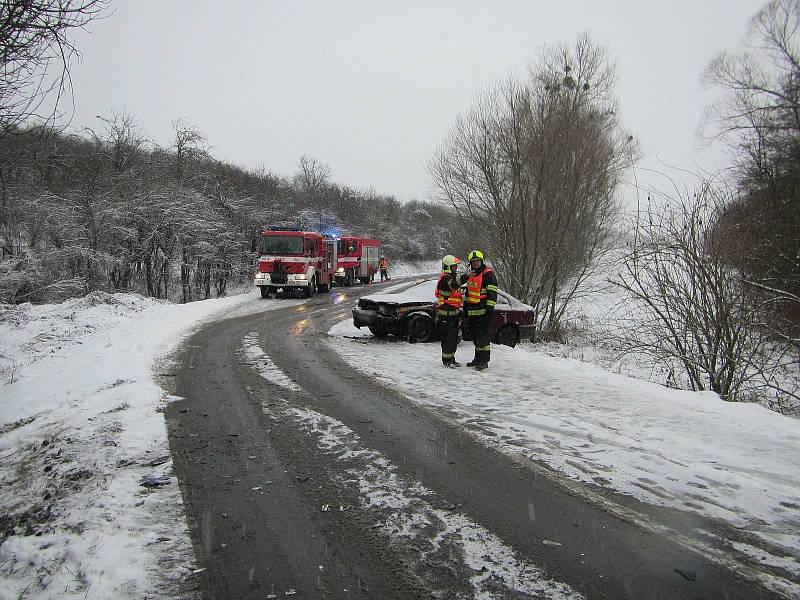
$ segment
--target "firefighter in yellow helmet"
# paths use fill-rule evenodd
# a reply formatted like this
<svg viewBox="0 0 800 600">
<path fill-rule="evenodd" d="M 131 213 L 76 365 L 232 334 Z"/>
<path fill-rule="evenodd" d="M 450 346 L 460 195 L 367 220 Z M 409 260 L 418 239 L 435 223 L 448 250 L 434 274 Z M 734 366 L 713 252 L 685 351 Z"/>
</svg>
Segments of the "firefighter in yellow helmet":
<svg viewBox="0 0 800 600">
<path fill-rule="evenodd" d="M 442 272 L 437 284 L 435 293 L 437 301 L 436 317 L 437 323 L 437 329 L 441 343 L 442 361 L 444 366 L 453 368 L 462 366 L 455 359 L 459 338 L 459 325 L 462 302 L 461 284 L 457 272 L 460 259 L 452 255 L 446 255 L 442 260 Z"/>
<path fill-rule="evenodd" d="M 479 250 L 472 250 L 468 255 L 471 270 L 467 274 L 460 276 L 459 283 L 466 284 L 465 310 L 468 321 L 469 330 L 475 349 L 474 358 L 466 366 L 472 366 L 479 371 L 486 370 L 490 359 L 491 341 L 491 321 L 497 298 L 497 278 L 492 269 L 486 266 L 483 253 Z"/>
</svg>

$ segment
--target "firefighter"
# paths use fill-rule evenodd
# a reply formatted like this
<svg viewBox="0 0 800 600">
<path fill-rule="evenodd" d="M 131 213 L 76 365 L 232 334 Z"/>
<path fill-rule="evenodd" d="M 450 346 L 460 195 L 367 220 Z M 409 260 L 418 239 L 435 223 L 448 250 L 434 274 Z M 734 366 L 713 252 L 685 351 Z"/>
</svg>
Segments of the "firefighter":
<svg viewBox="0 0 800 600">
<path fill-rule="evenodd" d="M 483 252 L 479 250 L 474 250 L 468 254 L 471 271 L 460 277 L 460 283 L 466 283 L 466 291 L 465 308 L 470 332 L 475 349 L 474 359 L 466 364 L 480 371 L 487 369 L 490 360 L 491 338 L 491 321 L 497 298 L 497 280 L 494 271 L 485 265 Z"/>
<path fill-rule="evenodd" d="M 441 343 L 442 361 L 444 366 L 453 368 L 462 366 L 455 359 L 459 338 L 459 325 L 462 302 L 461 284 L 457 272 L 460 259 L 452 255 L 445 255 L 442 260 L 442 272 L 438 281 L 435 293 L 437 301 L 436 317 L 437 323 L 437 328 Z"/>
<path fill-rule="evenodd" d="M 389 263 L 385 256 L 381 256 L 379 262 L 380 279 L 382 283 L 384 280 L 389 281 L 388 273 Z"/>
</svg>

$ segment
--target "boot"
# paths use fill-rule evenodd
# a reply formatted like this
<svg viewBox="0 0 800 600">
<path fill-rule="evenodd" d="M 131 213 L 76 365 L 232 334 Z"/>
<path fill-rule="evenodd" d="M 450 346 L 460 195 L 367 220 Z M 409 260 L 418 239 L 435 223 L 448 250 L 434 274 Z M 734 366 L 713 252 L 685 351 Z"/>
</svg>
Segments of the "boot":
<svg viewBox="0 0 800 600">
<path fill-rule="evenodd" d="M 473 367 L 477 365 L 478 364 L 476 360 L 474 359 L 473 359 L 466 364 L 467 367 Z"/>
<path fill-rule="evenodd" d="M 486 363 L 475 363 L 474 367 L 476 371 L 482 371 L 488 368 L 488 364 Z"/>
</svg>

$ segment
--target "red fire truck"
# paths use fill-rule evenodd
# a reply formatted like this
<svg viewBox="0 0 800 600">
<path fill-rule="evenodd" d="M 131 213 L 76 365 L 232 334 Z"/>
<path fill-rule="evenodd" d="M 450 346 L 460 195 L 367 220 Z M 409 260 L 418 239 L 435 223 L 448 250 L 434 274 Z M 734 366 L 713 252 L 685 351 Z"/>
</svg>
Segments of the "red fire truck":
<svg viewBox="0 0 800 600">
<path fill-rule="evenodd" d="M 329 247 L 324 244 L 322 235 L 317 232 L 275 227 L 262 228 L 258 252 L 258 267 L 254 279 L 254 284 L 259 287 L 262 298 L 267 298 L 272 292 L 298 290 L 306 297 L 310 297 L 317 291 L 324 292 L 329 290 L 333 283 L 335 268 L 335 262 Z"/>
<path fill-rule="evenodd" d="M 366 284 L 371 282 L 378 270 L 379 254 L 379 242 L 375 239 L 346 236 L 324 241 L 332 253 L 336 267 L 335 274 L 335 282 L 340 285 L 350 286 L 356 281 Z"/>
</svg>

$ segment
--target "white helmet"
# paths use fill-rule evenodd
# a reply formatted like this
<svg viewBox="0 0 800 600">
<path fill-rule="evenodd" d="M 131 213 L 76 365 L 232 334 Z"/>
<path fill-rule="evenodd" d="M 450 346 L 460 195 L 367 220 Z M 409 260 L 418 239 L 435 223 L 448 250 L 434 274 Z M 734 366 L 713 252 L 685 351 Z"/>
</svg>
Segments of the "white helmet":
<svg viewBox="0 0 800 600">
<path fill-rule="evenodd" d="M 453 255 L 445 255 L 442 260 L 442 270 L 446 272 L 450 272 L 453 265 L 457 265 L 461 262 L 459 258 Z"/>
</svg>

